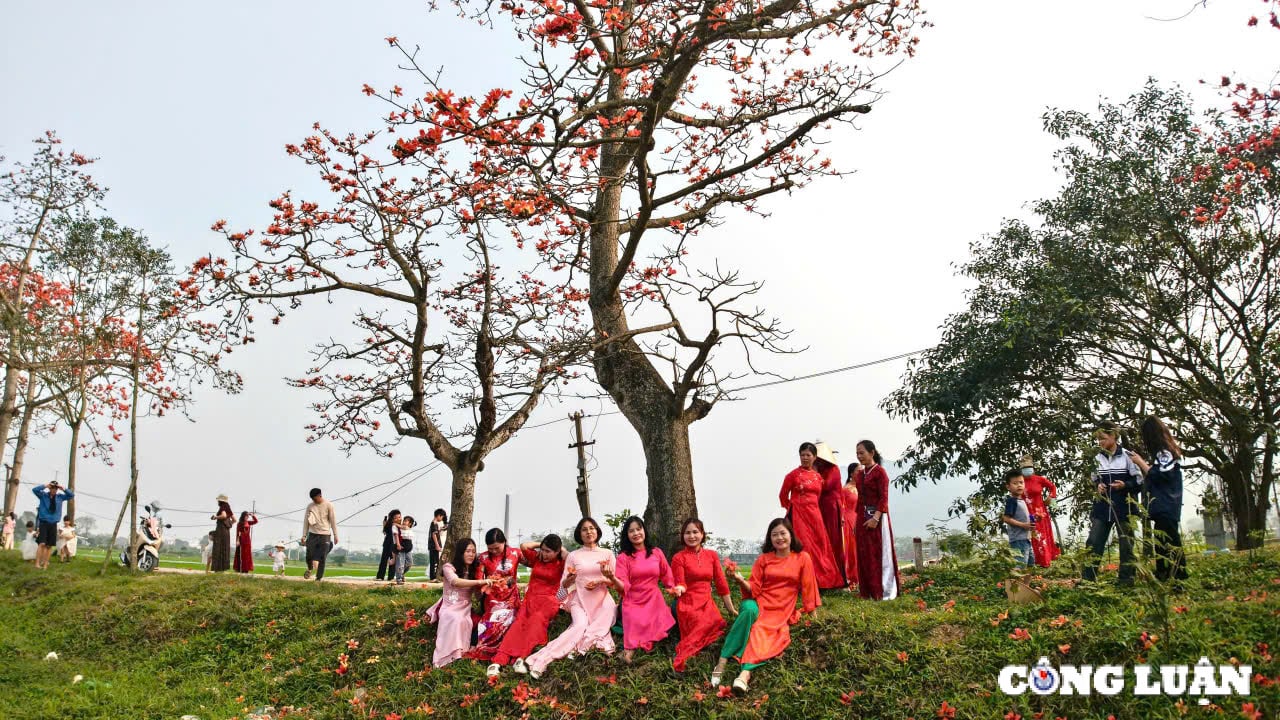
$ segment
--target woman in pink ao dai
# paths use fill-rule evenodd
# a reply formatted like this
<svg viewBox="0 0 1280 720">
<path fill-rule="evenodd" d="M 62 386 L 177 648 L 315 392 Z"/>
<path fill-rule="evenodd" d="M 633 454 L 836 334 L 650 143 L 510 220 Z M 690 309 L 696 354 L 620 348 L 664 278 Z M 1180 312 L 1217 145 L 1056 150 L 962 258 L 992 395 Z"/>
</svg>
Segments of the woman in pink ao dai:
<svg viewBox="0 0 1280 720">
<path fill-rule="evenodd" d="M 429 623 L 437 623 L 436 641 L 433 657 L 433 667 L 443 667 L 460 658 L 471 649 L 471 636 L 473 628 L 472 601 L 474 589 L 494 583 L 496 578 L 476 579 L 479 569 L 475 542 L 470 538 L 463 538 L 456 542 L 451 562 L 445 564 L 442 570 L 444 578 L 441 599 L 426 612 L 425 617 Z"/>
<path fill-rule="evenodd" d="M 541 649 L 528 657 L 525 663 L 532 678 L 538 679 L 551 662 L 578 653 L 584 653 L 596 648 L 612 655 L 615 647 L 610 630 L 615 618 L 617 605 L 609 590 L 613 582 L 615 562 L 614 553 L 597 545 L 601 536 L 599 525 L 591 518 L 583 518 L 575 529 L 574 538 L 582 546 L 568 555 L 561 586 L 570 591 L 562 606 L 571 614 L 571 624 L 557 637 Z"/>
<path fill-rule="evenodd" d="M 674 586 L 672 571 L 662 550 L 654 547 L 649 539 L 642 519 L 633 515 L 624 522 L 622 531 L 624 548 L 617 559 L 616 578 L 613 585 L 622 592 L 622 620 L 624 647 L 623 660 L 630 662 L 637 648 L 649 653 L 654 644 L 666 638 L 675 623 L 660 586 L 665 586 L 670 592 Z"/>
</svg>

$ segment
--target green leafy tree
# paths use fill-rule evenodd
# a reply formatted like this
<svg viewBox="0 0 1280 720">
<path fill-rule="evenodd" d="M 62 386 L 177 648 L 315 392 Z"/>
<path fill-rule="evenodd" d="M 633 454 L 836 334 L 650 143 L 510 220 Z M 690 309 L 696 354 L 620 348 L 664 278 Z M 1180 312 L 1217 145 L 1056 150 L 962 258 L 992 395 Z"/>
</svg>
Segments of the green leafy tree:
<svg viewBox="0 0 1280 720">
<path fill-rule="evenodd" d="M 1065 480 L 1077 513 L 1091 501 L 1090 430 L 1106 422 L 1117 422 L 1131 441 L 1144 414 L 1166 417 L 1188 456 L 1185 464 L 1221 479 L 1240 548 L 1252 544 L 1251 530 L 1264 527 L 1270 489 L 1274 481 L 1280 401 L 1280 243 L 1276 225 L 1280 202 L 1277 154 L 1280 132 L 1273 114 L 1264 112 L 1196 113 L 1185 94 L 1151 84 L 1122 104 L 1103 104 L 1095 115 L 1055 110 L 1045 116 L 1046 129 L 1067 144 L 1056 156 L 1067 182 L 1057 197 L 1035 203 L 1036 224 L 1008 220 L 997 234 L 972 246 L 972 258 L 960 272 L 976 284 L 965 309 L 946 320 L 941 343 L 910 365 L 901 388 L 883 402 L 893 416 L 915 421 L 918 440 L 905 454 L 904 486 L 966 472 L 980 482 L 979 496 L 958 502 L 953 513 L 1002 494 L 1001 474 L 1026 450 L 1037 454 L 1045 470 Z"/>
</svg>

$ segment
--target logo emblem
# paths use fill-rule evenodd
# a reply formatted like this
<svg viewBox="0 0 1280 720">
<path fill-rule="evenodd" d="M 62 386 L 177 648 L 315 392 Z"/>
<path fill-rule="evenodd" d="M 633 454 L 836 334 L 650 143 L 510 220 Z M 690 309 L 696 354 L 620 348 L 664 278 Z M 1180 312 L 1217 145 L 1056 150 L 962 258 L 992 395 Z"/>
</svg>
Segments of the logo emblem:
<svg viewBox="0 0 1280 720">
<path fill-rule="evenodd" d="M 1036 665 L 1032 667 L 1029 675 L 1030 687 L 1033 693 L 1040 695 L 1047 695 L 1056 692 L 1060 684 L 1061 678 L 1060 674 L 1055 668 L 1051 666 L 1047 657 L 1041 657 Z"/>
</svg>

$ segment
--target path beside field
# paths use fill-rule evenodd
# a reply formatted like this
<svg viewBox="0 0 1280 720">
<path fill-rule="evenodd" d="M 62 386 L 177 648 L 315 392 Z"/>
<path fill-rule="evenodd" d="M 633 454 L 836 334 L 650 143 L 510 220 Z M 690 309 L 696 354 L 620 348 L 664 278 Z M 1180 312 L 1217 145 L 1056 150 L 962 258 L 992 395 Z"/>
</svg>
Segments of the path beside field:
<svg viewBox="0 0 1280 720">
<path fill-rule="evenodd" d="M 369 577 L 335 575 L 327 571 L 323 583 L 339 584 L 352 586 L 379 587 L 390 587 L 401 590 L 416 589 L 440 589 L 443 585 L 438 582 L 429 582 L 421 581 L 413 582 L 407 581 L 402 585 L 396 585 Z M 240 577 L 247 577 L 269 581 L 314 582 L 313 580 L 305 580 L 300 576 L 281 576 L 252 573 L 234 573 L 228 570 L 226 574 L 234 574 Z M 152 571 L 158 573 L 188 575 L 206 575 L 204 569 L 186 568 L 159 567 Z"/>
</svg>

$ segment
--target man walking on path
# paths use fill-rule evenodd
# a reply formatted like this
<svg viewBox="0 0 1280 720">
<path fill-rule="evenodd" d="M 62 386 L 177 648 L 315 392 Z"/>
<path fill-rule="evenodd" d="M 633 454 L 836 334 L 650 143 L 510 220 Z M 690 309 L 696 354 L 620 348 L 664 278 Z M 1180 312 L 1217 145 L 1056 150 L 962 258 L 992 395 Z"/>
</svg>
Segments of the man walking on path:
<svg viewBox="0 0 1280 720">
<path fill-rule="evenodd" d="M 305 509 L 302 539 L 299 542 L 306 547 L 306 556 L 307 568 L 303 575 L 304 579 L 310 579 L 314 573 L 317 581 L 323 580 L 327 555 L 338 542 L 336 515 L 333 504 L 323 498 L 321 489 L 313 488 L 310 492 L 311 504 Z"/>
<path fill-rule="evenodd" d="M 58 541 L 58 525 L 62 518 L 62 505 L 65 500 L 75 497 L 73 492 L 60 486 L 56 480 L 46 485 L 33 488 L 33 493 L 39 500 L 37 519 L 38 524 L 36 565 L 37 569 L 47 569 L 52 551 Z"/>
</svg>

